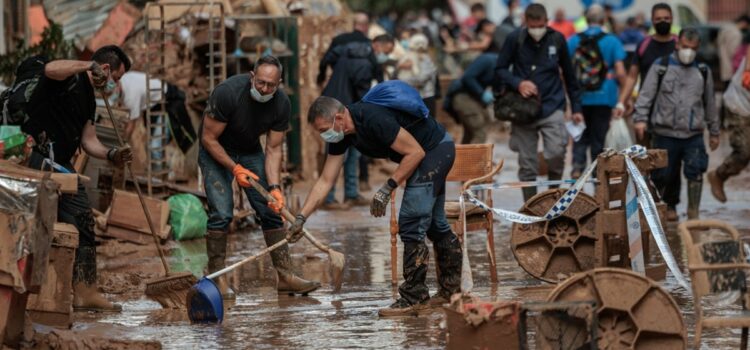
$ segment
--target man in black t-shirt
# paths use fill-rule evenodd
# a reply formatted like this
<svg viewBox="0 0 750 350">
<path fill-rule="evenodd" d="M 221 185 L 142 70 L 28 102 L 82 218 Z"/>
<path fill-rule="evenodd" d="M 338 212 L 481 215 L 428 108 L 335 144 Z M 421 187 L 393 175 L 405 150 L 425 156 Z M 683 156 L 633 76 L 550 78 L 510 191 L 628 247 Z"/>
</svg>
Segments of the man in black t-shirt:
<svg viewBox="0 0 750 350">
<path fill-rule="evenodd" d="M 217 86 L 210 96 L 201 129 L 201 143 L 199 151 L 199 165 L 204 178 L 204 186 L 209 208 L 206 241 L 209 272 L 219 271 L 225 264 L 227 235 L 233 215 L 233 204 L 232 177 L 236 179 L 239 185 L 244 188 L 250 204 L 260 219 L 266 244 L 270 246 L 284 239 L 286 235 L 281 218 L 278 214 L 285 204 L 280 185 L 280 174 L 284 133 L 288 128 L 291 110 L 289 98 L 279 86 L 281 82 L 282 66 L 274 56 L 264 56 L 257 61 L 253 70 L 249 75 L 243 74 L 231 77 Z M 278 288 L 279 293 L 306 294 L 320 287 L 319 283 L 302 279 L 294 274 L 288 247 L 284 245 L 271 252 L 272 261 L 278 273 Z M 252 189 L 248 177 L 255 179 L 276 199 L 276 203 L 268 203 L 261 194 Z M 224 298 L 234 298 L 224 278 L 220 277 L 217 282 Z M 266 134 L 265 155 L 260 143 L 260 136 Z"/>
<path fill-rule="evenodd" d="M 105 46 L 94 52 L 91 61 L 58 60 L 47 63 L 26 108 L 29 119 L 22 127 L 23 131 L 34 137 L 36 145 L 29 160 L 29 166 L 36 169 L 52 169 L 57 172 L 75 172 L 70 160 L 79 148 L 94 158 L 107 159 L 120 166 L 133 158 L 129 147 L 107 148 L 98 140 L 94 123 L 95 111 L 95 88 L 108 95 L 112 93 L 122 75 L 130 69 L 130 60 L 118 46 Z M 75 310 L 90 311 L 120 311 L 122 306 L 111 303 L 98 292 L 96 270 L 96 251 L 93 212 L 84 186 L 79 181 L 77 193 L 60 195 L 58 202 L 58 221 L 72 224 L 77 228 L 79 235 L 74 264 L 73 282 L 74 294 L 73 306 Z"/>
<path fill-rule="evenodd" d="M 323 201 L 327 193 L 333 185 L 344 161 L 344 153 L 351 147 L 372 158 L 387 158 L 399 164 L 393 174 L 374 196 L 370 210 L 374 217 L 384 216 L 392 191 L 400 184 L 406 184 L 399 216 L 399 234 L 404 245 L 403 258 L 404 281 L 399 288 L 400 298 L 389 307 L 379 310 L 380 316 L 394 316 L 411 315 L 431 305 L 441 305 L 449 301 L 450 296 L 460 290 L 461 261 L 462 255 L 460 244 L 447 222 L 444 210 L 445 198 L 445 180 L 455 158 L 455 145 L 443 127 L 432 118 L 426 118 L 371 103 L 359 102 L 344 107 L 337 99 L 321 96 L 311 105 L 307 120 L 328 144 L 328 155 L 321 176 L 309 193 L 304 205 L 290 229 L 288 238 L 292 241 L 298 240 L 305 221 Z M 425 236 L 432 240 L 437 257 L 439 290 L 431 299 L 426 282 L 427 265 L 429 251 L 425 243 Z"/>
<path fill-rule="evenodd" d="M 632 93 L 639 78 L 642 85 L 645 80 L 645 77 L 652 65 L 657 59 L 672 54 L 675 50 L 677 39 L 671 32 L 671 26 L 673 18 L 670 5 L 663 3 L 658 3 L 652 6 L 651 19 L 656 32 L 642 41 L 638 45 L 629 68 L 628 75 L 624 85 L 621 90 L 617 104 L 613 112 L 613 118 L 621 118 L 628 111 L 632 111 L 633 105 Z"/>
</svg>

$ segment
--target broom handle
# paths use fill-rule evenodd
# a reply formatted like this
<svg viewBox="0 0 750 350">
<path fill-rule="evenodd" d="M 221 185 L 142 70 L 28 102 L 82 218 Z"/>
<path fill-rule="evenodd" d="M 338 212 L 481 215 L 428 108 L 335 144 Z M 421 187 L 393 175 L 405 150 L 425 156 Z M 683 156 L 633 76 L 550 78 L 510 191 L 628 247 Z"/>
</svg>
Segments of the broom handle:
<svg viewBox="0 0 750 350">
<path fill-rule="evenodd" d="M 269 253 L 279 247 L 287 243 L 287 239 L 282 239 L 282 240 L 262 250 L 258 253 L 252 256 L 246 258 L 240 261 L 206 276 L 209 279 L 213 279 L 229 272 L 240 266 L 253 261 Z"/>
<path fill-rule="evenodd" d="M 257 191 L 268 201 L 273 203 L 277 200 L 269 194 L 257 181 L 248 176 L 247 179 L 251 184 L 253 188 Z M 305 229 L 303 227 L 303 232 L 305 237 L 315 246 L 319 249 L 324 252 L 329 253 L 330 248 L 325 245 L 319 241 L 313 236 Z M 286 207 L 282 207 L 281 213 L 287 221 L 293 223 L 296 218 Z"/>
<path fill-rule="evenodd" d="M 133 182 L 140 202 L 147 220 L 151 234 L 165 270 L 165 274 L 169 277 L 170 271 L 166 259 L 159 243 L 151 216 L 142 193 L 137 179 L 132 170 L 130 161 L 126 162 L 126 167 Z M 123 147 L 125 144 L 118 130 L 118 128 L 113 116 L 109 102 L 102 91 L 102 97 L 104 101 L 109 118 L 111 122 L 120 147 Z"/>
</svg>

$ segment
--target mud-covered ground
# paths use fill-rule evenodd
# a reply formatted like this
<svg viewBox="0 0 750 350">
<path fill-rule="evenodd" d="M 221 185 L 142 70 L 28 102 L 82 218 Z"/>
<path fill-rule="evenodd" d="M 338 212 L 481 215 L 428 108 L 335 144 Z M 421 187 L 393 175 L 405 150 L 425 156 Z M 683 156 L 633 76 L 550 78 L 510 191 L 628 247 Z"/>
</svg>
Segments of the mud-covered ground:
<svg viewBox="0 0 750 350">
<path fill-rule="evenodd" d="M 334 295 L 329 286 L 328 257 L 306 242 L 296 244 L 292 248 L 294 262 L 305 277 L 322 281 L 325 287 L 307 297 L 291 297 L 275 294 L 274 275 L 269 257 L 245 266 L 232 275 L 232 283 L 239 292 L 236 303 L 230 308 L 222 325 L 191 325 L 184 312 L 166 311 L 142 295 L 145 280 L 158 275 L 162 269 L 153 247 L 109 243 L 100 248 L 99 262 L 101 287 L 124 306 L 123 312 L 115 314 L 76 313 L 74 329 L 105 331 L 114 336 L 142 340 L 159 340 L 165 349 L 262 348 L 443 348 L 446 344 L 446 331 L 442 325 L 443 313 L 439 310 L 417 317 L 382 319 L 377 316 L 378 308 L 389 305 L 397 294 L 390 282 L 389 218 L 371 219 L 367 207 L 358 207 L 348 211 L 320 211 L 309 219 L 308 228 L 323 241 L 345 254 L 347 259 L 342 292 Z M 545 299 L 547 289 L 533 288 L 542 284 L 520 269 L 510 249 L 510 223 L 497 221 L 494 230 L 500 283 L 490 284 L 484 234 L 470 233 L 468 240 L 475 285 L 474 294 L 486 299 L 518 300 L 523 301 Z M 741 229 L 744 234 L 750 232 L 750 208 L 747 203 L 750 174 L 746 171 L 727 183 L 729 202 L 721 205 L 711 196 L 709 186 L 704 186 L 702 217 L 725 220 Z M 197 240 L 186 242 L 172 242 L 167 246 L 173 271 L 189 270 L 201 277 L 206 262 L 204 242 Z M 266 247 L 258 230 L 246 230 L 230 236 L 229 264 Z M 496 142 L 496 157 L 506 157 L 506 167 L 495 181 L 515 181 L 517 169 L 516 155 L 507 149 L 507 135 L 494 132 L 490 141 Z M 691 347 L 694 319 L 692 300 L 687 292 L 677 288 L 675 279 L 669 274 L 663 284 L 679 304 L 688 327 Z M 702 349 L 734 348 L 739 345 L 739 330 L 722 329 L 705 331 Z M 522 204 L 520 189 L 494 192 L 495 207 L 517 210 Z M 668 228 L 672 250 L 680 263 L 684 264 L 684 254 L 673 223 Z M 730 151 L 726 143 L 719 150 L 711 153 L 711 169 Z M 387 175 L 373 170 L 371 184 L 376 190 Z M 427 281 L 434 293 L 436 288 L 433 265 Z M 297 192 L 306 192 L 310 182 L 295 185 Z M 449 186 L 449 196 L 457 196 L 457 186 Z M 681 219 L 685 219 L 685 202 L 679 208 Z M 710 312 L 723 312 L 728 309 L 713 307 Z M 653 243 L 653 255 L 658 255 Z"/>
</svg>

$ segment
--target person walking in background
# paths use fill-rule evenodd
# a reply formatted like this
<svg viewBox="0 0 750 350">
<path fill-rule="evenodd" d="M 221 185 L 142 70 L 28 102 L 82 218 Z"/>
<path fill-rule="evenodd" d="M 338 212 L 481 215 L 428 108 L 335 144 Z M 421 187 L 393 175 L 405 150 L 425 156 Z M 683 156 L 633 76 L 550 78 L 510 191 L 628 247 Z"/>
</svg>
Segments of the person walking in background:
<svg viewBox="0 0 750 350">
<path fill-rule="evenodd" d="M 409 51 L 398 65 L 402 68 L 397 71 L 397 79 L 402 80 L 413 87 L 418 90 L 425 104 L 428 108 L 432 117 L 436 117 L 436 103 L 437 69 L 428 51 L 429 47 L 429 40 L 424 34 L 418 33 L 411 36 L 409 40 Z"/>
<path fill-rule="evenodd" d="M 638 46 L 645 38 L 641 27 L 639 26 L 635 17 L 629 17 L 626 21 L 626 26 L 619 35 L 620 40 L 626 53 L 626 57 L 625 61 L 626 69 L 629 69 Z M 620 85 L 624 87 L 624 84 Z"/>
<path fill-rule="evenodd" d="M 746 50 L 744 59 L 739 67 L 743 71 L 735 73 L 741 77 L 733 78 L 727 91 L 724 95 L 724 103 L 727 109 L 726 126 L 730 133 L 729 140 L 732 151 L 715 170 L 708 172 L 707 176 L 713 196 L 723 204 L 727 199 L 723 184 L 731 177 L 738 175 L 750 162 L 750 48 Z M 732 101 L 729 96 L 732 88 L 737 91 L 737 100 Z"/>
<path fill-rule="evenodd" d="M 548 23 L 549 27 L 561 33 L 567 39 L 568 39 L 577 33 L 576 32 L 573 22 L 567 19 L 563 8 L 558 8 L 555 12 L 554 18 Z"/>
<path fill-rule="evenodd" d="M 728 86 L 730 80 L 734 72 L 732 61 L 738 48 L 742 44 L 743 38 L 743 32 L 747 30 L 750 23 L 750 16 L 746 15 L 742 15 L 735 20 L 734 23 L 729 23 L 723 26 L 718 33 L 717 41 L 719 61 L 720 71 L 720 80 L 724 83 L 724 87 Z"/>
<path fill-rule="evenodd" d="M 632 96 L 636 83 L 640 79 L 642 85 L 651 66 L 654 61 L 659 58 L 670 54 L 674 52 L 677 40 L 671 33 L 671 29 L 673 17 L 671 7 L 665 3 L 658 3 L 652 6 L 651 16 L 652 22 L 655 30 L 654 34 L 645 38 L 638 46 L 635 54 L 631 63 L 625 83 L 621 89 L 619 98 L 615 108 L 614 117 L 620 117 L 630 110 L 633 102 Z M 642 139 L 639 142 L 645 145 L 647 140 Z"/>
<path fill-rule="evenodd" d="M 711 150 L 715 150 L 719 145 L 720 122 L 716 110 L 712 76 L 709 67 L 694 60 L 700 44 L 700 34 L 694 29 L 683 29 L 680 33 L 676 53 L 660 58 L 651 66 L 636 103 L 633 118 L 636 135 L 642 139 L 646 130 L 651 128 L 653 137 L 652 142 L 654 148 L 665 149 L 668 153 L 668 166 L 651 173 L 652 178 L 663 200 L 667 205 L 667 220 L 676 222 L 678 218 L 676 207 L 680 199 L 681 176 L 680 171 L 682 166 L 684 175 L 687 179 L 688 206 L 687 215 L 689 219 L 698 219 L 702 188 L 702 177 L 708 166 L 708 156 L 705 149 L 704 138 L 705 128 L 709 131 L 709 143 Z"/>
<path fill-rule="evenodd" d="M 464 130 L 461 144 L 477 144 L 486 142 L 487 128 L 490 116 L 487 108 L 494 100 L 493 92 L 489 89 L 492 85 L 494 77 L 495 66 L 498 60 L 498 53 L 484 53 L 476 58 L 469 66 L 462 77 L 453 81 L 449 87 L 444 100 L 443 108 L 463 126 Z"/>
<path fill-rule="evenodd" d="M 604 32 L 603 28 L 606 18 L 604 10 L 602 6 L 595 4 L 588 9 L 586 15 L 589 26 L 587 30 L 570 38 L 568 42 L 568 48 L 578 76 L 578 81 L 583 92 L 582 97 L 582 109 L 586 127 L 580 139 L 573 144 L 573 167 L 571 177 L 577 179 L 585 169 L 587 164 L 586 152 L 589 147 L 592 162 L 602 152 L 606 134 L 608 130 L 613 108 L 617 104 L 618 92 L 617 83 L 623 84 L 625 79 L 625 70 L 623 62 L 625 58 L 625 52 L 620 41 L 616 36 Z"/>
</svg>

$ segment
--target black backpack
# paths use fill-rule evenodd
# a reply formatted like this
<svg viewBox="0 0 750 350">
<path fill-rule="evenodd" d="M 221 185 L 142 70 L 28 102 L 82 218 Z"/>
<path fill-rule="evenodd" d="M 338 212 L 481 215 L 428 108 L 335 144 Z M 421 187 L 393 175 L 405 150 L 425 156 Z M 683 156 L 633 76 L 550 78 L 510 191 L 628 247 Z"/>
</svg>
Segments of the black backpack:
<svg viewBox="0 0 750 350">
<path fill-rule="evenodd" d="M 595 91 L 599 90 L 606 79 L 608 74 L 608 68 L 601 52 L 598 41 L 607 34 L 602 32 L 595 35 L 590 35 L 580 34 L 580 42 L 574 53 L 573 62 L 575 69 L 577 80 L 584 91 Z"/>
<path fill-rule="evenodd" d="M 16 69 L 14 82 L 11 87 L 0 94 L 0 107 L 2 107 L 2 123 L 5 125 L 22 125 L 28 121 L 29 117 L 26 112 L 26 107 L 44 71 L 44 67 L 48 60 L 45 56 L 33 56 L 22 61 Z"/>
</svg>

